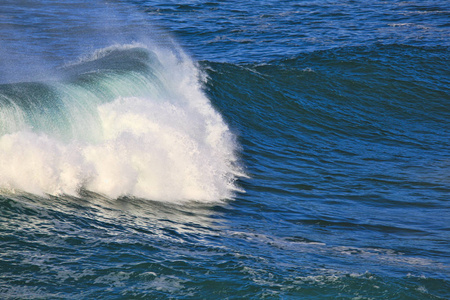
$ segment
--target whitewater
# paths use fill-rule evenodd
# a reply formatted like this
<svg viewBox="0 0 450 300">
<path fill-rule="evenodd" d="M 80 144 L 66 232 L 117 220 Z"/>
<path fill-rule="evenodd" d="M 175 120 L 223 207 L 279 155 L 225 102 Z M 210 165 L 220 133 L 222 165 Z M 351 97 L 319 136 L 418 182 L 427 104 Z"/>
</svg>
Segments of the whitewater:
<svg viewBox="0 0 450 300">
<path fill-rule="evenodd" d="M 195 64 L 184 54 L 149 50 L 145 45 L 135 44 L 112 46 L 98 51 L 60 70 L 65 78 L 58 81 L 15 83 L 0 85 L 1 116 L 0 159 L 0 188 L 6 192 L 25 192 L 40 195 L 77 195 L 80 190 L 84 189 L 110 197 L 131 196 L 170 201 L 194 200 L 199 201 L 216 201 L 230 197 L 235 189 L 234 181 L 238 171 L 234 137 L 220 115 L 214 109 L 201 89 L 203 78 Z"/>
</svg>

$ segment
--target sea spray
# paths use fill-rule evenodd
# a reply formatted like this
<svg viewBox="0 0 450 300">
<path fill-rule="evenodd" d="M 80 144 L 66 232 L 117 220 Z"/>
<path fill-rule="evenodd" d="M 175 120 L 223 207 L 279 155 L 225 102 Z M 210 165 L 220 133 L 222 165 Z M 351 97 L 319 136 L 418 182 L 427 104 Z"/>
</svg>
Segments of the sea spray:
<svg viewBox="0 0 450 300">
<path fill-rule="evenodd" d="M 214 201 L 231 197 L 235 187 L 234 182 L 239 172 L 236 160 L 236 146 L 233 135 L 221 117 L 214 109 L 202 90 L 199 71 L 187 56 L 165 51 L 151 51 L 142 45 L 112 46 L 98 51 L 93 55 L 65 68 L 66 78 L 59 81 L 36 85 L 46 87 L 38 93 L 33 88 L 22 90 L 20 94 L 9 93 L 0 97 L 6 104 L 6 99 L 13 104 L 1 108 L 1 113 L 8 116 L 8 128 L 2 128 L 0 139 L 0 189 L 10 191 L 23 191 L 42 195 L 77 194 L 82 188 L 111 197 L 132 196 L 164 201 Z"/>
</svg>

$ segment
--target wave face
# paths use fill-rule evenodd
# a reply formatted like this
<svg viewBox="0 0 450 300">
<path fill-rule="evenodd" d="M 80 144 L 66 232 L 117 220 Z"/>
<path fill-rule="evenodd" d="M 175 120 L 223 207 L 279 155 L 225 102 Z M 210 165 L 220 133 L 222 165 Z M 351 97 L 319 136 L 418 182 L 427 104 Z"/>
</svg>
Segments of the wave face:
<svg viewBox="0 0 450 300">
<path fill-rule="evenodd" d="M 134 44 L 104 48 L 76 63 L 61 68 L 62 79 L 48 82 L 25 82 L 0 85 L 0 188 L 6 192 L 22 191 L 40 195 L 77 194 L 84 189 L 111 197 L 132 196 L 165 201 L 193 200 L 200 201 L 212 201 L 231 197 L 237 172 L 235 152 L 236 147 L 232 133 L 201 90 L 202 82 L 200 73 L 193 63 L 184 54 L 149 50 L 146 46 Z"/>
</svg>

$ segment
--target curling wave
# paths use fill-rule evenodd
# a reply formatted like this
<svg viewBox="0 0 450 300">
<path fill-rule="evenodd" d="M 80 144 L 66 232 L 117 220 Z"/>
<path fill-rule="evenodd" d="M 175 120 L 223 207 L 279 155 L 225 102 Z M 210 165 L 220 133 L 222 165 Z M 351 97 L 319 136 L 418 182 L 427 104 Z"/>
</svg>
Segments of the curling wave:
<svg viewBox="0 0 450 300">
<path fill-rule="evenodd" d="M 121 45 L 98 50 L 92 55 L 62 69 L 62 80 L 46 82 L 31 82 L 0 85 L 0 189 L 5 193 L 22 191 L 42 195 L 54 195 L 61 194 L 76 195 L 83 189 L 103 194 L 109 197 L 132 196 L 163 201 L 180 201 L 184 200 L 213 201 L 231 197 L 236 188 L 235 181 L 240 173 L 236 156 L 236 144 L 233 135 L 219 113 L 215 111 L 207 97 L 203 94 L 201 75 L 193 62 L 184 53 L 152 50 L 142 45 Z"/>
</svg>

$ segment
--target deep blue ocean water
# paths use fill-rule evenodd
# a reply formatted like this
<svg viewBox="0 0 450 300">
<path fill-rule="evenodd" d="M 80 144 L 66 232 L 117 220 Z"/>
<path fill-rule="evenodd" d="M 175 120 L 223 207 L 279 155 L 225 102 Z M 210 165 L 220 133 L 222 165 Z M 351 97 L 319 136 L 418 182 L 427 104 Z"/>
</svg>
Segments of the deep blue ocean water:
<svg viewBox="0 0 450 300">
<path fill-rule="evenodd" d="M 450 299 L 450 4 L 446 1 L 271 1 L 101 1 L 1 0 L 0 11 L 0 299 Z"/>
</svg>

